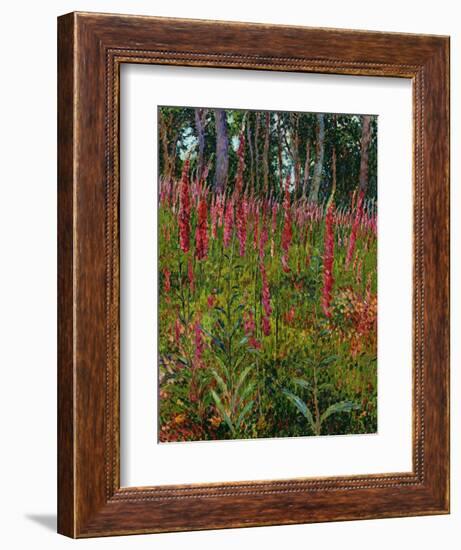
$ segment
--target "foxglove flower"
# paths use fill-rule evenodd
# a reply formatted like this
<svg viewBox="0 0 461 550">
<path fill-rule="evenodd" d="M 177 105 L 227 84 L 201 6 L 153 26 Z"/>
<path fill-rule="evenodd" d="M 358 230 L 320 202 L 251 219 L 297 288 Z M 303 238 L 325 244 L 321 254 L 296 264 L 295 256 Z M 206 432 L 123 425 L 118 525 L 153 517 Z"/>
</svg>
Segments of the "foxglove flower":
<svg viewBox="0 0 461 550">
<path fill-rule="evenodd" d="M 232 200 L 228 199 L 226 205 L 225 209 L 224 222 L 224 234 L 223 239 L 225 248 L 229 247 L 232 237 L 234 217 L 234 212 Z"/>
<path fill-rule="evenodd" d="M 247 203 L 245 197 L 238 203 L 236 215 L 237 236 L 239 241 L 239 252 L 242 257 L 245 255 L 246 244 L 247 234 Z"/>
<path fill-rule="evenodd" d="M 328 208 L 325 220 L 324 246 L 323 269 L 322 307 L 324 314 L 329 318 L 331 317 L 331 313 L 330 309 L 332 296 L 332 290 L 334 281 L 333 276 L 334 250 L 333 204 L 332 202 Z"/>
<path fill-rule="evenodd" d="M 356 212 L 354 220 L 352 225 L 346 259 L 346 267 L 349 266 L 354 254 L 357 235 L 358 229 L 361 221 L 363 208 L 364 192 L 360 191 L 357 203 Z"/>
<path fill-rule="evenodd" d="M 189 159 L 185 159 L 180 186 L 180 205 L 178 217 L 180 249 L 185 253 L 189 251 L 190 245 L 190 217 L 191 201 L 190 196 L 189 171 Z"/>
<path fill-rule="evenodd" d="M 261 300 L 263 306 L 264 314 L 262 317 L 262 328 L 263 332 L 267 337 L 270 333 L 270 317 L 272 313 L 271 300 L 270 291 L 268 283 L 266 271 L 265 267 L 264 262 L 260 262 L 260 269 L 262 284 L 262 296 Z"/>
<path fill-rule="evenodd" d="M 198 208 L 198 220 L 196 230 L 195 238 L 196 244 L 196 248 L 195 253 L 198 260 L 206 259 L 208 252 L 208 238 L 207 215 L 207 207 L 206 198 L 203 196 L 200 200 Z"/>
<path fill-rule="evenodd" d="M 171 273 L 169 269 L 167 268 L 166 267 L 163 271 L 164 279 L 164 289 L 166 293 L 169 293 L 171 289 L 171 278 L 170 280 Z"/>
</svg>

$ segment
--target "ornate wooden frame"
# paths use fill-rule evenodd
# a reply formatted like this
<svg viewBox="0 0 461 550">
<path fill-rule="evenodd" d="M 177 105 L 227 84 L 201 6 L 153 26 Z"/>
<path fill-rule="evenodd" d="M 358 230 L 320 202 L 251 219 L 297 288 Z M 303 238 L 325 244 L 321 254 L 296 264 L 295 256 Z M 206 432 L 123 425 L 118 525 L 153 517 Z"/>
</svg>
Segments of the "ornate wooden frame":
<svg viewBox="0 0 461 550">
<path fill-rule="evenodd" d="M 449 513 L 449 41 L 448 37 L 130 16 L 72 13 L 58 18 L 59 115 L 58 210 L 59 241 L 58 420 L 59 471 L 58 476 L 58 531 L 73 538 L 109 535 Z M 414 101 L 414 233 L 413 468 L 412 472 L 315 479 L 121 488 L 119 481 L 119 164 L 119 71 L 121 63 L 139 63 L 400 77 L 413 79 Z"/>
</svg>

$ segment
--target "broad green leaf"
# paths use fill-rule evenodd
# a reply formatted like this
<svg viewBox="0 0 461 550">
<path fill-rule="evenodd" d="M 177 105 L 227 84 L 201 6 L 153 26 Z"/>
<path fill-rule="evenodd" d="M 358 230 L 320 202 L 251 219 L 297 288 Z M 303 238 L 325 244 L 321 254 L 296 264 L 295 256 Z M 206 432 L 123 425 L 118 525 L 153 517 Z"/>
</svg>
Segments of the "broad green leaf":
<svg viewBox="0 0 461 550">
<path fill-rule="evenodd" d="M 244 402 L 247 397 L 252 393 L 256 385 L 254 382 L 250 382 L 243 390 L 240 395 L 238 401 L 240 403 Z"/>
<path fill-rule="evenodd" d="M 248 366 L 240 375 L 239 379 L 238 379 L 234 389 L 233 388 L 233 393 L 231 401 L 231 409 L 234 410 L 238 404 L 244 400 L 245 388 L 243 393 L 239 396 L 240 389 L 244 381 L 248 374 L 252 369 L 253 365 Z"/>
<path fill-rule="evenodd" d="M 306 389 L 311 390 L 311 384 L 307 381 L 303 379 L 299 378 L 295 378 L 294 380 L 293 378 L 293 382 L 302 387 Z"/>
<path fill-rule="evenodd" d="M 226 384 L 220 375 L 214 370 L 213 369 L 212 373 L 222 392 L 225 397 L 229 397 L 229 392 L 228 388 Z"/>
<path fill-rule="evenodd" d="M 221 318 L 218 318 L 216 322 L 217 322 L 217 323 L 224 332 L 226 328 L 225 324 Z"/>
<path fill-rule="evenodd" d="M 231 332 L 230 337 L 233 337 L 234 335 L 239 329 L 242 323 L 241 319 L 239 318 L 235 323 L 233 327 Z"/>
<path fill-rule="evenodd" d="M 240 387 L 245 379 L 252 369 L 254 365 L 252 363 L 251 365 L 245 368 L 242 372 L 239 377 L 235 388 L 234 393 L 238 393 Z"/>
<path fill-rule="evenodd" d="M 242 362 L 245 358 L 248 350 L 246 348 L 245 350 L 241 356 L 237 358 L 237 359 L 234 364 L 233 369 L 234 373 L 235 372 L 239 369 L 238 368 Z"/>
<path fill-rule="evenodd" d="M 330 364 L 338 359 L 338 356 L 336 355 L 332 355 L 322 359 L 319 364 L 319 367 L 325 367 L 330 365 Z"/>
<path fill-rule="evenodd" d="M 224 407 L 219 397 L 214 390 L 211 390 L 212 395 L 215 401 L 215 403 L 224 420 L 228 426 L 232 433 L 236 432 L 229 416 Z"/>
<path fill-rule="evenodd" d="M 245 417 L 251 409 L 253 405 L 254 401 L 253 400 L 249 402 L 248 402 L 240 414 L 237 420 L 236 426 L 237 428 L 237 430 L 240 426 Z"/>
<path fill-rule="evenodd" d="M 215 357 L 218 361 L 225 375 L 226 379 L 230 379 L 230 375 L 229 370 L 224 360 L 217 354 L 216 353 Z"/>
<path fill-rule="evenodd" d="M 217 345 L 220 349 L 225 352 L 226 349 L 225 346 L 224 342 L 213 334 L 208 331 L 204 329 L 203 328 L 203 332 L 212 339 L 213 344 Z"/>
<path fill-rule="evenodd" d="M 344 412 L 350 413 L 352 410 L 356 410 L 360 409 L 360 406 L 350 401 L 343 401 L 334 404 L 327 408 L 325 412 L 321 416 L 320 423 L 322 423 L 330 416 L 337 413 Z"/>
<path fill-rule="evenodd" d="M 288 390 L 284 389 L 283 388 L 283 392 L 292 402 L 308 421 L 314 432 L 315 430 L 315 425 L 313 417 L 311 412 L 305 403 L 297 396 Z"/>
</svg>

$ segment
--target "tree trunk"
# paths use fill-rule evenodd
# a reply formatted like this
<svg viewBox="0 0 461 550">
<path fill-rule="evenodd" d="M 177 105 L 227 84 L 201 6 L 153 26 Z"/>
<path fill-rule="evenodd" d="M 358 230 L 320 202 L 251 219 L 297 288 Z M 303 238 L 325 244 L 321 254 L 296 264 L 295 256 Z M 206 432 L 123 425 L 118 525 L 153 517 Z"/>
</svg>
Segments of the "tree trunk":
<svg viewBox="0 0 461 550">
<path fill-rule="evenodd" d="M 229 160 L 228 153 L 229 139 L 228 141 L 227 123 L 225 110 L 221 109 L 215 109 L 214 114 L 215 114 L 216 136 L 216 164 L 214 186 L 216 192 L 223 192 L 227 185 Z"/>
<path fill-rule="evenodd" d="M 292 112 L 290 118 L 292 128 L 291 131 L 291 154 L 293 159 L 294 167 L 294 188 L 296 195 L 299 195 L 300 182 L 301 178 L 300 173 L 299 145 L 299 134 L 298 130 L 299 124 L 299 120 L 297 116 Z"/>
<path fill-rule="evenodd" d="M 316 153 L 316 158 L 313 177 L 309 197 L 309 201 L 314 202 L 318 202 L 324 158 L 325 125 L 324 114 L 317 114 L 317 120 Z"/>
<path fill-rule="evenodd" d="M 256 182 L 256 186 L 259 190 L 260 185 L 259 154 L 258 144 L 259 140 L 260 122 L 260 117 L 261 113 L 258 111 L 256 114 L 256 120 L 254 140 L 255 162 L 255 166 L 256 176 L 255 174 Z"/>
<path fill-rule="evenodd" d="M 364 115 L 363 118 L 362 128 L 361 147 L 360 173 L 359 178 L 359 188 L 362 193 L 366 193 L 367 188 L 368 184 L 368 153 L 371 137 L 370 115 Z"/>
<path fill-rule="evenodd" d="M 310 147 L 311 143 L 309 138 L 307 138 L 306 143 L 306 156 L 304 165 L 303 182 L 303 195 L 307 197 L 308 195 L 309 178 L 310 172 Z"/>
<path fill-rule="evenodd" d="M 267 193 L 269 189 L 269 157 L 270 135 L 270 113 L 266 111 L 265 124 L 265 138 L 264 142 L 263 165 L 264 189 L 264 193 L 268 194 Z"/>
<path fill-rule="evenodd" d="M 334 143 L 332 153 L 332 188 L 330 196 L 330 200 L 333 201 L 336 190 L 337 174 L 337 164 L 336 149 L 337 127 L 337 119 L 335 114 L 333 117 L 334 128 L 334 132 L 333 136 Z"/>
<path fill-rule="evenodd" d="M 197 162 L 197 180 L 201 181 L 204 169 L 204 160 L 205 138 L 205 123 L 206 119 L 207 109 L 197 108 L 195 110 L 195 123 L 198 141 L 199 148 Z"/>
<path fill-rule="evenodd" d="M 282 141 L 281 122 L 280 113 L 277 113 L 277 125 L 278 147 L 278 161 L 279 175 L 279 179 L 280 191 L 283 191 L 283 176 L 282 163 L 283 165 L 282 158 Z"/>
<path fill-rule="evenodd" d="M 169 150 L 169 141 L 168 137 L 171 124 L 171 116 L 169 116 L 167 120 L 163 113 L 159 112 L 159 129 L 160 137 L 162 145 L 163 161 L 163 178 L 169 179 L 172 174 L 173 160 Z"/>
<path fill-rule="evenodd" d="M 333 147 L 332 158 L 332 186 L 331 197 L 333 198 L 335 194 L 336 190 L 337 173 L 336 168 L 337 161 L 336 158 L 336 146 Z"/>
<path fill-rule="evenodd" d="M 252 140 L 251 123 L 251 118 L 247 112 L 246 124 L 247 134 L 247 144 L 250 156 L 250 189 L 254 191 L 254 182 L 255 174 L 254 163 L 255 165 L 254 158 L 254 153 Z"/>
</svg>

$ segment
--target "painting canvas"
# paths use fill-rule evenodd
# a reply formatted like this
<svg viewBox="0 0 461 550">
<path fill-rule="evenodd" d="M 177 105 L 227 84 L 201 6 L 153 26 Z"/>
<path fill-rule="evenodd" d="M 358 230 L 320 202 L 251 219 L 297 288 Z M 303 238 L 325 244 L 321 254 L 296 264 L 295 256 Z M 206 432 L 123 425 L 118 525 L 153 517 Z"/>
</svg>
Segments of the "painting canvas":
<svg viewBox="0 0 461 550">
<path fill-rule="evenodd" d="M 245 110 L 204 107 L 162 106 L 158 108 L 158 360 L 158 430 L 160 443 L 171 442 L 320 436 L 376 433 L 377 429 L 377 159 L 378 119 L 376 115 Z"/>
</svg>

